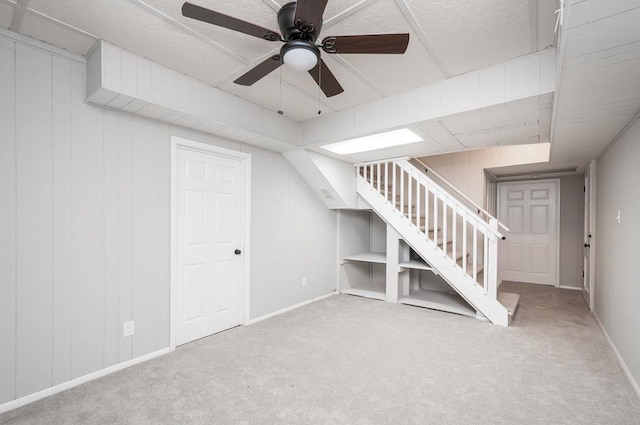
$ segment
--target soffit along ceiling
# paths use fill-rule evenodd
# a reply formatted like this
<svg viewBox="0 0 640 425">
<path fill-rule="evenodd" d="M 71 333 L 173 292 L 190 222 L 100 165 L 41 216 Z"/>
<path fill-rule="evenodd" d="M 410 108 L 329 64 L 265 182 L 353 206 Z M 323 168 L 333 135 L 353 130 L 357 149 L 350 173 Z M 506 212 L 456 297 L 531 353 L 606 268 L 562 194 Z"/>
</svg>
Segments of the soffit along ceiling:
<svg viewBox="0 0 640 425">
<path fill-rule="evenodd" d="M 84 56 L 99 38 L 115 45 L 272 110 L 283 110 L 285 115 L 300 122 L 316 116 L 319 110 L 327 114 L 512 59 L 553 46 L 556 0 L 473 0 L 328 0 L 321 36 L 405 32 L 410 33 L 410 43 L 405 55 L 331 55 L 323 53 L 323 57 L 346 91 L 332 98 L 326 98 L 307 73 L 298 74 L 283 66 L 251 87 L 236 86 L 232 81 L 280 49 L 282 43 L 270 42 L 186 18 L 181 15 L 182 0 L 0 0 L 0 25 L 15 32 L 36 38 Z M 284 0 L 191 0 L 196 4 L 278 31 L 276 13 Z"/>
<path fill-rule="evenodd" d="M 564 46 L 561 50 L 563 55 L 551 149 L 551 160 L 555 163 L 575 163 L 583 165 L 587 161 L 595 158 L 635 120 L 640 112 L 640 0 L 588 1 L 571 0 L 566 24 L 567 28 Z"/>
</svg>

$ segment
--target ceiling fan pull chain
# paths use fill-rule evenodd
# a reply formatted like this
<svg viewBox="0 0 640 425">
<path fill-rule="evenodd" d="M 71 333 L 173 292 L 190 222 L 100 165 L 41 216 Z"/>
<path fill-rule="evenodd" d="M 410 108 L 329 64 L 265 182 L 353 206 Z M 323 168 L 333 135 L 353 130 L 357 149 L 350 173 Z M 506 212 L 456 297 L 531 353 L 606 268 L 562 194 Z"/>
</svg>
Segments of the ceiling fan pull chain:
<svg viewBox="0 0 640 425">
<path fill-rule="evenodd" d="M 279 71 L 279 105 L 278 114 L 283 115 L 282 104 L 282 69 L 280 66 Z"/>
<path fill-rule="evenodd" d="M 318 115 L 322 114 L 321 113 L 321 106 L 320 102 L 321 92 L 322 72 L 322 68 L 320 60 L 319 59 L 318 66 Z"/>
</svg>

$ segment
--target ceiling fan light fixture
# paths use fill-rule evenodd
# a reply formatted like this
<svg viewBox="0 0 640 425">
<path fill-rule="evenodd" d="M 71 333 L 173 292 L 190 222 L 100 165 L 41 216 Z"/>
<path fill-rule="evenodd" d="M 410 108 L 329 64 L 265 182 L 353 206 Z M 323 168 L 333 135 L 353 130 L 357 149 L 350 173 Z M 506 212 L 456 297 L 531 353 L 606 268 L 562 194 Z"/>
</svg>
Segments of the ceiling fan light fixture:
<svg viewBox="0 0 640 425">
<path fill-rule="evenodd" d="M 313 43 L 303 40 L 294 40 L 286 43 L 281 50 L 281 54 L 284 64 L 295 71 L 304 72 L 311 70 L 317 65 L 320 55 L 319 50 Z"/>
</svg>

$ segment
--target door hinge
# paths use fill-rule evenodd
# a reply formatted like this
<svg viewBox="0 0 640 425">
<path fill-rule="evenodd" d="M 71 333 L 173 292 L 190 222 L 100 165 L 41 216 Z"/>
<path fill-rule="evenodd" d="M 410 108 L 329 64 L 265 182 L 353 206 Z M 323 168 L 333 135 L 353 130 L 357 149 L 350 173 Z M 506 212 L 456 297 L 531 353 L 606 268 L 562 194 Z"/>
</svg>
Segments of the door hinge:
<svg viewBox="0 0 640 425">
<path fill-rule="evenodd" d="M 585 273 L 583 270 L 582 275 L 583 279 L 585 277 Z"/>
<path fill-rule="evenodd" d="M 586 193 L 586 186 L 583 186 L 583 192 Z"/>
</svg>

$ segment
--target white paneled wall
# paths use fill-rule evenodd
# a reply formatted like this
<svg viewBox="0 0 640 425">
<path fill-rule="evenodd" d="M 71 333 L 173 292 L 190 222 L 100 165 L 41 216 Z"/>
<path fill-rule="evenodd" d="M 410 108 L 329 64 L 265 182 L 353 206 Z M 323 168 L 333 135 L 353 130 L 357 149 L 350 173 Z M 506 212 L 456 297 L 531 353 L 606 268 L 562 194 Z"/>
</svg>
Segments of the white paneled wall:
<svg viewBox="0 0 640 425">
<path fill-rule="evenodd" d="M 335 268 L 337 261 L 336 241 L 337 233 L 337 214 L 329 210 L 317 195 L 299 175 L 281 154 L 247 146 L 242 150 L 252 155 L 251 271 L 252 279 L 250 305 L 252 319 L 331 292 L 336 288 Z M 307 277 L 307 286 L 302 286 L 302 277 Z"/>
<path fill-rule="evenodd" d="M 0 202 L 0 267 L 0 338 L 4 341 L 0 345 L 0 403 L 15 398 L 16 335 L 16 281 L 17 277 L 16 260 L 17 237 L 16 232 L 16 193 L 17 187 L 16 183 L 15 90 L 15 55 L 13 42 L 0 38 L 0 100 L 0 194 L 2 198 Z"/>
<path fill-rule="evenodd" d="M 2 404 L 164 348 L 169 347 L 170 299 L 170 136 L 176 136 L 252 153 L 251 319 L 330 292 L 335 288 L 336 236 L 336 212 L 329 211 L 281 155 L 195 131 L 85 104 L 84 86 L 86 67 L 82 58 L 74 58 L 33 41 L 0 35 L 0 241 L 0 411 Z M 122 323 L 135 320 L 135 336 L 122 338 Z M 301 277 L 307 277 L 307 286 L 301 286 Z"/>
<path fill-rule="evenodd" d="M 638 278 L 638 237 L 640 233 L 640 198 L 637 191 L 640 186 L 640 169 L 637 162 L 640 157 L 640 120 L 636 120 L 634 124 L 612 145 L 597 159 L 596 224 L 593 244 L 596 250 L 595 303 L 595 311 L 605 330 L 615 347 L 619 358 L 625 366 L 625 371 L 630 378 L 638 395 L 640 396 L 640 311 L 637 304 L 640 299 L 640 282 Z M 616 218 L 619 213 L 620 221 Z"/>
</svg>

